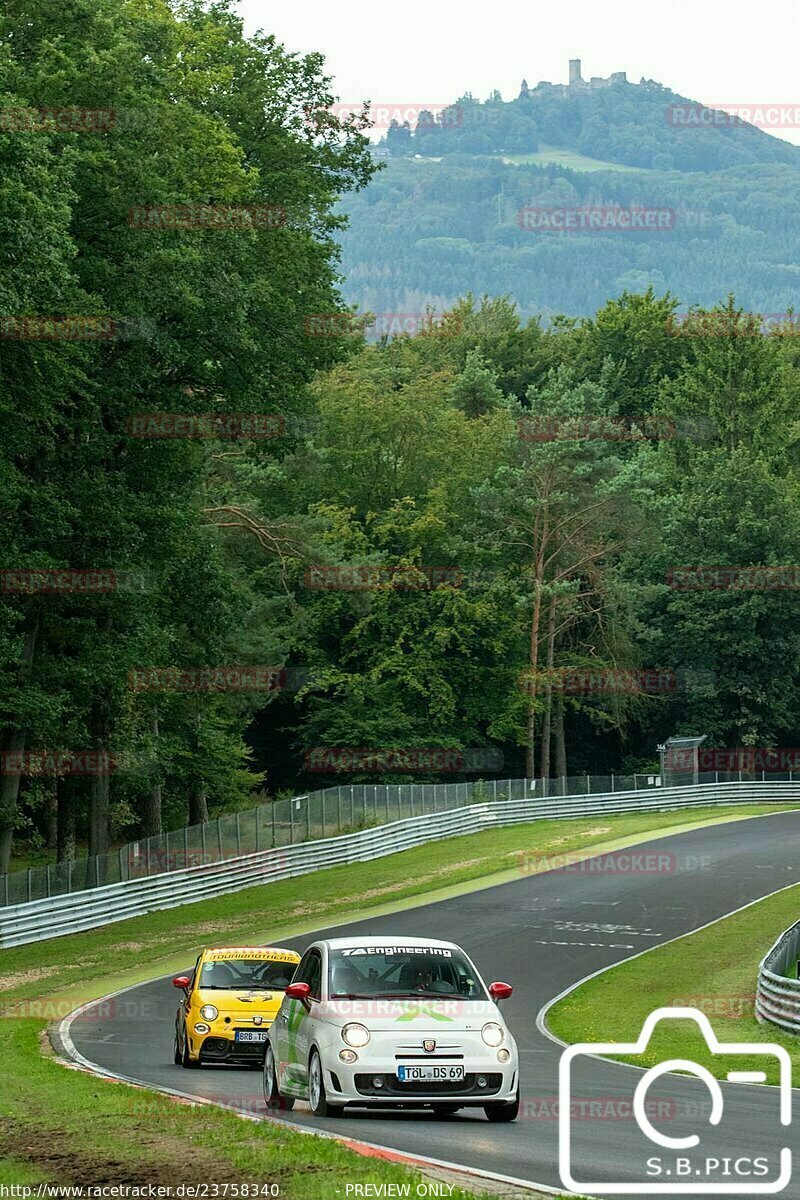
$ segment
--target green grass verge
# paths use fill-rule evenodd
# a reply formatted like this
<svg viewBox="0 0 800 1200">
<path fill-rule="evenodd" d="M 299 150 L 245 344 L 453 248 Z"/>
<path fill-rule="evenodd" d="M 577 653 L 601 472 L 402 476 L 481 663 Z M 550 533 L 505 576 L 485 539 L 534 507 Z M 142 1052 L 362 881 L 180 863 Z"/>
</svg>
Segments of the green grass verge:
<svg viewBox="0 0 800 1200">
<path fill-rule="evenodd" d="M 565 1042 L 634 1041 L 647 1015 L 660 1006 L 689 1005 L 705 1013 L 721 1042 L 779 1043 L 789 1050 L 795 1073 L 800 1065 L 800 1040 L 772 1025 L 758 1023 L 753 1012 L 758 963 L 781 932 L 797 920 L 800 890 L 798 885 L 776 893 L 706 928 L 624 963 L 583 984 L 551 1009 L 547 1021 L 549 1030 Z M 694 1023 L 680 1021 L 658 1026 L 647 1052 L 637 1061 L 649 1066 L 668 1058 L 683 1057 L 705 1066 L 720 1079 L 731 1069 L 731 1058 L 710 1054 Z M 768 1069 L 768 1082 L 777 1083 L 777 1063 L 772 1067 L 755 1057 L 736 1061 L 736 1070 Z"/>
<path fill-rule="evenodd" d="M 187 964 L 207 944 L 273 940 L 377 912 L 398 911 L 452 894 L 519 878 L 541 859 L 545 868 L 550 856 L 605 850 L 633 844 L 650 831 L 668 832 L 786 809 L 779 805 L 748 806 L 539 821 L 439 841 L 369 862 L 342 866 L 135 918 L 83 933 L 0 951 L 0 1006 L 7 1007 L 12 1001 L 46 997 L 79 1002 L 83 995 L 96 996 L 95 981 L 106 979 L 110 989 Z"/>
<path fill-rule="evenodd" d="M 395 1164 L 358 1156 L 339 1143 L 302 1134 L 278 1125 L 249 1123 L 219 1108 L 187 1106 L 152 1093 L 66 1070 L 42 1050 L 45 1024 L 78 1003 L 189 963 L 200 946 L 216 942 L 277 940 L 325 924 L 407 907 L 516 878 L 538 857 L 612 849 L 635 843 L 651 831 L 665 832 L 780 810 L 777 805 L 537 822 L 450 839 L 368 863 L 333 868 L 302 879 L 271 884 L 34 945 L 0 951 L 0 1002 L 4 1051 L 0 1064 L 0 1182 L 66 1184 L 213 1182 L 278 1183 L 287 1200 L 337 1200 L 345 1183 L 416 1183 L 418 1176 Z M 456 1187 L 454 1198 L 467 1195 Z"/>
</svg>

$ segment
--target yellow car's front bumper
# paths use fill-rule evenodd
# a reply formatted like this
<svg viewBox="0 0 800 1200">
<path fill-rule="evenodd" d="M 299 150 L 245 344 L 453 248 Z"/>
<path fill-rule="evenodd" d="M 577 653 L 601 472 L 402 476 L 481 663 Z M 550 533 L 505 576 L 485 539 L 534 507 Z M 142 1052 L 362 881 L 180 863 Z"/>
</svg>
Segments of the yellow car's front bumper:
<svg viewBox="0 0 800 1200">
<path fill-rule="evenodd" d="M 199 1059 L 203 1064 L 223 1063 L 262 1063 L 266 1046 L 266 1036 L 271 1023 L 265 1020 L 259 1028 L 234 1027 L 218 1020 L 214 1022 L 201 1022 L 209 1027 L 209 1032 L 200 1034 L 190 1027 L 187 1031 L 190 1056 L 195 1060 Z"/>
</svg>

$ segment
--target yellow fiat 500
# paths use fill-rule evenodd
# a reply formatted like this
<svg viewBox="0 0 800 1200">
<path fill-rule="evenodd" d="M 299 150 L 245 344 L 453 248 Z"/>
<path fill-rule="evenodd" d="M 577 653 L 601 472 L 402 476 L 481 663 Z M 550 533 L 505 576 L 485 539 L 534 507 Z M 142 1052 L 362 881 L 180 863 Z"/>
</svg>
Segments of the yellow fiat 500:
<svg viewBox="0 0 800 1200">
<path fill-rule="evenodd" d="M 250 1063 L 258 1066 L 263 1062 L 267 1032 L 277 1013 L 300 958 L 295 951 L 274 947 L 210 948 L 201 953 L 191 975 L 179 975 L 173 979 L 173 985 L 184 993 L 176 1018 L 174 1049 L 174 1062 L 188 1068 L 214 1064 Z"/>
</svg>

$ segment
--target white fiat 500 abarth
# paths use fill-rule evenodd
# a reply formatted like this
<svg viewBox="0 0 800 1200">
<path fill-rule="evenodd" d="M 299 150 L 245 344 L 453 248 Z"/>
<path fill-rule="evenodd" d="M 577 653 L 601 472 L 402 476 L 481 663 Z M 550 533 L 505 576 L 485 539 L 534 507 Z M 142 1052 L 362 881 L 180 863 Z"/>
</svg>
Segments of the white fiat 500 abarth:
<svg viewBox="0 0 800 1200">
<path fill-rule="evenodd" d="M 364 936 L 321 940 L 309 947 L 299 964 L 268 1034 L 264 1064 L 264 1095 L 269 1108 L 291 1109 L 296 1099 L 307 1100 L 316 1116 L 337 1116 L 346 1107 L 417 1107 L 448 1115 L 464 1107 L 482 1107 L 489 1121 L 514 1121 L 519 1111 L 519 1069 L 517 1048 L 497 1004 L 511 995 L 512 987 L 504 982 L 486 986 L 468 955 L 454 943 L 425 938 Z"/>
</svg>

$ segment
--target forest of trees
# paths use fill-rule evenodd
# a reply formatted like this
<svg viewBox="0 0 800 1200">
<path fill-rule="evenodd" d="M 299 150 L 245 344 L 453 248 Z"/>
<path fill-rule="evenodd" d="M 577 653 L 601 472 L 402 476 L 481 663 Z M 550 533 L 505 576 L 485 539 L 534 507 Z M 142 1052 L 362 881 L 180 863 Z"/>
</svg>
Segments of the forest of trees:
<svg viewBox="0 0 800 1200">
<path fill-rule="evenodd" d="M 403 774 L 314 770 L 330 748 L 489 750 L 503 755 L 502 776 L 630 769 L 653 762 L 656 741 L 678 730 L 708 734 L 709 746 L 792 746 L 797 739 L 800 606 L 796 588 L 675 586 L 680 568 L 795 564 L 800 531 L 800 346 L 793 324 L 770 333 L 726 296 L 720 258 L 718 305 L 708 319 L 680 320 L 686 297 L 630 288 L 585 318 L 525 319 L 497 278 L 493 298 L 464 297 L 413 336 L 366 343 L 339 299 L 340 196 L 367 185 L 373 166 L 360 120 L 310 122 L 306 115 L 334 101 L 317 58 L 291 58 L 269 38 L 247 38 L 225 6 L 121 6 L 112 0 L 75 0 L 54 40 L 46 17 L 12 2 L 0 18 L 3 105 L 114 111 L 121 118 L 92 131 L 0 124 L 0 505 L 0 873 L 17 850 L 44 842 L 63 860 L 81 843 L 99 854 L 116 838 L 153 834 L 269 794 Z M 141 228 L 128 214 L 148 205 L 267 208 L 281 220 L 229 228 Z M 669 679 L 670 685 L 569 689 L 559 682 L 570 671 Z M 392 240 L 376 206 L 373 237 Z"/>
<path fill-rule="evenodd" d="M 516 99 L 504 102 L 497 91 L 482 103 L 469 94 L 437 113 L 422 109 L 415 128 L 393 121 L 382 143 L 393 155 L 420 154 L 427 156 L 521 154 L 536 152 L 542 144 L 567 148 L 593 158 L 638 168 L 687 172 L 711 172 L 739 166 L 781 163 L 797 166 L 800 150 L 735 116 L 727 118 L 650 80 L 635 84 L 623 81 L 599 88 L 562 88 L 545 84 L 522 90 Z"/>
<path fill-rule="evenodd" d="M 396 126 L 389 130 L 383 152 L 391 155 L 367 189 L 343 203 L 351 223 L 342 240 L 346 299 L 375 312 L 444 311 L 466 293 L 513 294 L 523 315 L 590 315 L 608 299 L 627 291 L 670 290 L 685 305 L 712 305 L 729 289 L 748 310 L 784 314 L 796 301 L 800 287 L 800 148 L 748 126 L 725 125 L 697 131 L 669 125 L 670 105 L 686 103 L 659 85 L 619 84 L 599 91 L 561 97 L 548 88 L 507 104 L 497 99 L 480 104 L 469 96 L 439 115 L 421 114 L 416 133 Z M 527 226 L 519 214 L 528 207 L 608 208 L 646 207 L 670 213 L 669 227 L 653 230 L 556 232 Z M 586 170 L 527 160 L 543 143 L 631 168 Z"/>
</svg>

